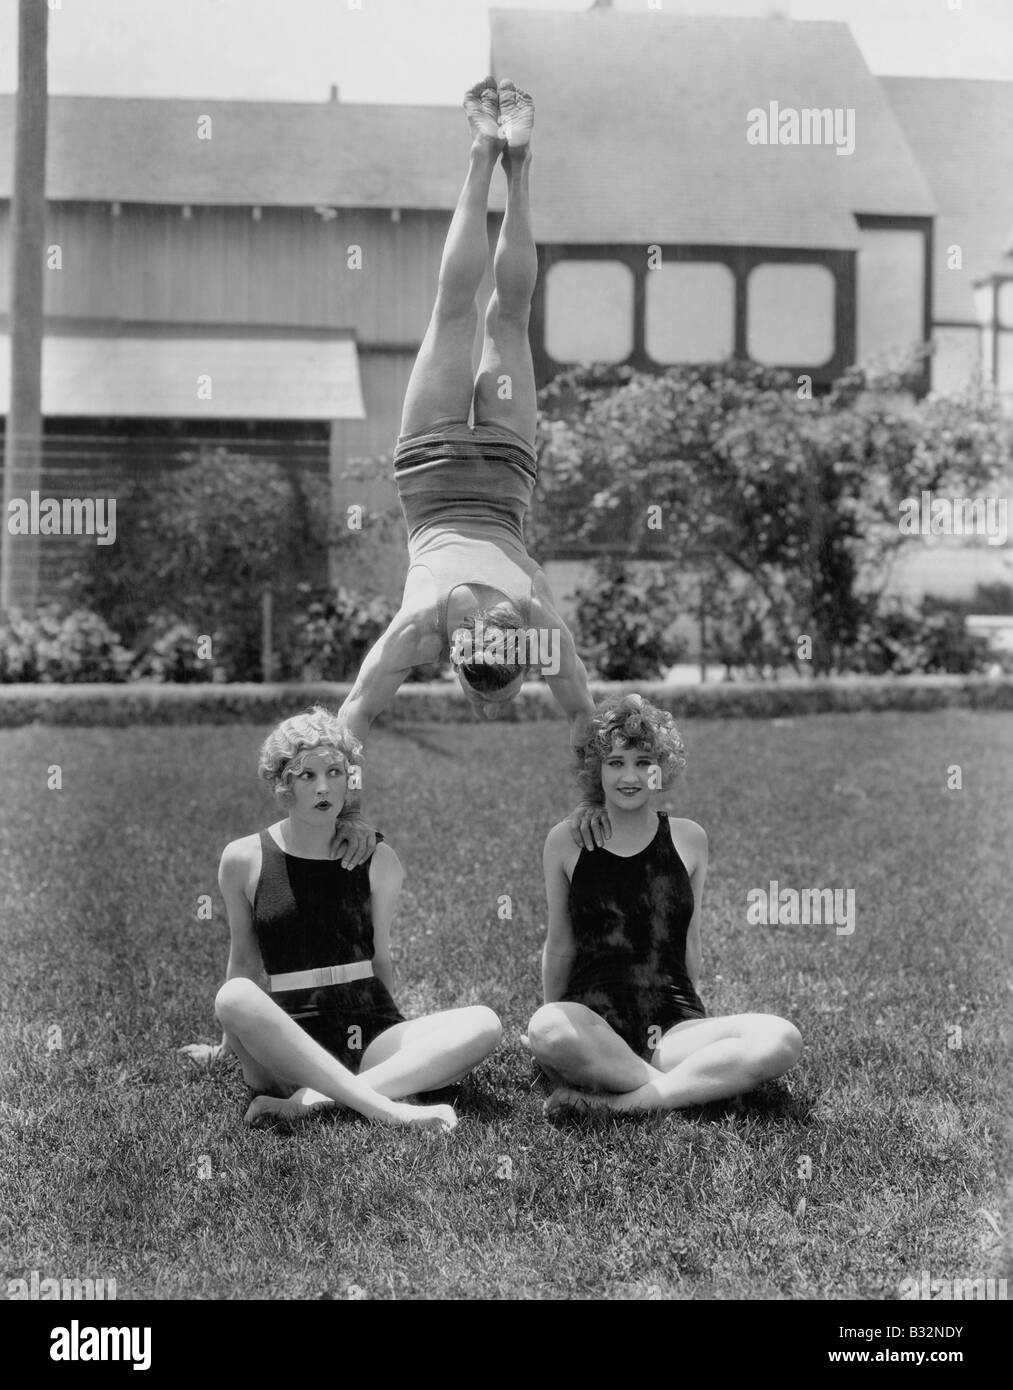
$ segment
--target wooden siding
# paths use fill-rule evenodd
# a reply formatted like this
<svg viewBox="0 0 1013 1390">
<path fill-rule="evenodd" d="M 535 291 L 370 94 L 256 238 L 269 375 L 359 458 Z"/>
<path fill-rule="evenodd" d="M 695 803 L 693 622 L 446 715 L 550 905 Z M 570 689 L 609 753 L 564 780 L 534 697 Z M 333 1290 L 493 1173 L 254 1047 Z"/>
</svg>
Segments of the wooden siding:
<svg viewBox="0 0 1013 1390">
<path fill-rule="evenodd" d="M 45 310 L 50 317 L 198 324 L 269 325 L 351 329 L 360 343 L 417 347 L 431 312 L 449 214 L 405 211 L 395 223 L 386 211 L 343 211 L 328 222 L 311 209 L 264 208 L 259 221 L 246 209 L 195 206 L 189 219 L 177 208 L 123 204 L 117 217 L 109 204 L 50 203 L 47 212 L 46 244 L 60 246 L 63 269 L 47 271 Z M 9 207 L 0 209 L 0 283 L 9 286 Z M 346 247 L 361 246 L 362 269 L 348 269 Z"/>
</svg>

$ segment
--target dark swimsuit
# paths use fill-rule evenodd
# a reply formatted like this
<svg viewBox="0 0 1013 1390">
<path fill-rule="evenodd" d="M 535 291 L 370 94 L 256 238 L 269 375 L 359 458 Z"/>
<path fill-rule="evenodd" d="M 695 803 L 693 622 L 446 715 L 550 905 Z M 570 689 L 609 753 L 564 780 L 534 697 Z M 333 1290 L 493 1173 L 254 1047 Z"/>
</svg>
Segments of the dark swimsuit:
<svg viewBox="0 0 1013 1390">
<path fill-rule="evenodd" d="M 706 1017 L 706 1011 L 687 974 L 685 958 L 687 932 L 695 909 L 690 877 L 672 840 L 667 813 L 658 811 L 658 830 L 651 843 L 635 855 L 623 858 L 604 849 L 581 850 L 573 872 L 569 893 L 569 911 L 577 952 L 562 1001 L 581 1003 L 602 1017 L 636 1053 L 648 1059 L 665 1031 L 685 1019 Z"/>
<path fill-rule="evenodd" d="M 262 864 L 254 899 L 253 924 L 267 974 L 273 975 L 372 960 L 374 951 L 368 860 L 349 872 L 338 861 L 306 859 L 284 853 L 266 830 L 261 832 Z M 272 993 L 273 1000 L 312 1037 L 351 1071 L 357 1071 L 363 1052 L 378 1035 L 404 1019 L 385 985 L 376 976 L 341 984 Z"/>
</svg>

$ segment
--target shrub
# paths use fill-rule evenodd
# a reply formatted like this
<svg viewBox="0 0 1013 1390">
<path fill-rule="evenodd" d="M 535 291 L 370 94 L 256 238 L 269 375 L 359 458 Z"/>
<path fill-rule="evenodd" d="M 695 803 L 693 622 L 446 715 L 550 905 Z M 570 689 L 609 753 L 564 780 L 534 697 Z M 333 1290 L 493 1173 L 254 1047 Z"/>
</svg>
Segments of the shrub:
<svg viewBox="0 0 1013 1390">
<path fill-rule="evenodd" d="M 379 596 L 368 598 L 339 586 L 335 592 L 310 600 L 293 624 L 288 662 L 302 680 L 329 680 L 338 681 L 354 679 L 365 655 L 390 622 L 396 610 L 386 598 Z"/>
<path fill-rule="evenodd" d="M 853 368 L 826 393 L 807 400 L 792 374 L 740 363 L 679 367 L 654 375 L 622 369 L 572 371 L 543 388 L 539 482 L 530 535 L 534 553 L 546 558 L 562 548 L 624 551 L 626 559 L 668 557 L 680 572 L 718 570 L 737 573 L 762 605 L 735 629 L 717 635 L 730 652 L 740 637 L 751 646 L 753 666 L 771 643 L 791 661 L 789 635 L 809 634 L 813 640 L 812 669 L 821 674 L 852 666 L 851 650 L 870 641 L 859 634 L 873 589 L 881 599 L 892 557 L 912 541 L 899 527 L 900 505 L 925 490 L 958 497 L 1000 486 L 1013 461 L 1013 430 L 994 394 L 977 391 L 915 400 L 904 390 L 912 375 L 905 363 L 895 372 Z"/>
<path fill-rule="evenodd" d="M 120 484 L 117 544 L 95 549 L 66 583 L 85 604 L 104 616 L 132 648 L 146 643 L 151 614 L 170 611 L 193 633 L 220 633 L 223 639 L 216 667 L 230 680 L 257 679 L 261 674 L 261 594 L 268 586 L 273 593 L 276 631 L 283 633 L 301 606 L 300 585 L 318 586 L 325 577 L 330 509 L 327 477 L 266 459 L 240 456 L 221 448 L 204 448 L 163 461 L 163 467 L 137 469 Z M 167 666 L 179 663 L 166 652 Z"/>
<path fill-rule="evenodd" d="M 32 619 L 15 613 L 0 615 L 0 681 L 7 683 L 22 682 L 63 683 L 121 682 L 127 679 L 134 658 L 122 645 L 119 637 L 100 616 L 85 609 L 77 609 L 63 615 L 56 605 L 41 608 Z"/>
<path fill-rule="evenodd" d="M 575 606 L 574 634 L 577 647 L 598 677 L 607 680 L 654 680 L 684 654 L 684 647 L 670 631 L 678 615 L 678 593 L 670 574 L 662 566 L 650 566 L 645 573 L 637 575 L 621 560 L 615 558 L 595 561 L 595 584 L 574 594 Z"/>
<path fill-rule="evenodd" d="M 962 605 L 952 605 L 927 597 L 917 609 L 898 600 L 872 609 L 860 623 L 855 641 L 846 654 L 849 669 L 871 675 L 928 673 L 971 674 L 987 670 L 992 660 L 986 639 L 967 632 Z"/>
<path fill-rule="evenodd" d="M 137 655 L 131 673 L 131 679 L 178 683 L 223 679 L 224 671 L 214 660 L 198 654 L 198 639 L 206 635 L 196 633 L 192 626 L 184 622 L 176 615 L 161 613 L 153 616 L 149 628 L 146 644 Z M 220 652 L 224 644 L 221 634 L 208 634 L 211 652 Z"/>
</svg>

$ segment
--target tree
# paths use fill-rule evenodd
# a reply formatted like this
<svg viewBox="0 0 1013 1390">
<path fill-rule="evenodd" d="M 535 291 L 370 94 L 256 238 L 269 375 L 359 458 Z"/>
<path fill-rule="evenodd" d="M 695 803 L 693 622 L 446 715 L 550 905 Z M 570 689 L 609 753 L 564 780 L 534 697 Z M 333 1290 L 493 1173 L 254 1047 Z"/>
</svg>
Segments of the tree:
<svg viewBox="0 0 1013 1390">
<path fill-rule="evenodd" d="M 531 549 L 548 555 L 561 544 L 668 559 L 709 586 L 727 627 L 736 595 L 745 595 L 742 633 L 753 632 L 753 645 L 786 664 L 795 661 L 800 634 L 811 635 L 813 668 L 822 673 L 841 666 L 887 582 L 891 557 L 907 539 L 899 530 L 900 502 L 925 490 L 963 496 L 994 484 L 1011 466 L 1011 427 L 992 398 L 979 393 L 916 401 L 905 392 L 906 372 L 850 371 L 826 396 L 802 400 L 794 377 L 735 362 L 717 367 L 679 368 L 653 377 L 626 368 L 570 372 L 544 389 L 540 484 Z M 757 624 L 766 632 L 763 643 L 756 641 Z"/>
</svg>

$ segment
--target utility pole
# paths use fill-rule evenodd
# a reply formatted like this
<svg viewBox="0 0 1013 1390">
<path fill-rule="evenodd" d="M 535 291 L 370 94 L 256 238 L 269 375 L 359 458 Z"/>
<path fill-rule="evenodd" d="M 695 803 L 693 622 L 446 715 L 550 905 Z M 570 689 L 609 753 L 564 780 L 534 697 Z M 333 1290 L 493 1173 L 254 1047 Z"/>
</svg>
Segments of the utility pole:
<svg viewBox="0 0 1013 1390">
<path fill-rule="evenodd" d="M 47 70 L 48 0 L 18 0 L 18 83 L 16 102 L 14 170 L 11 209 L 11 274 L 9 292 L 10 356 L 10 403 L 4 442 L 3 516 L 0 525 L 0 612 L 13 607 L 32 613 L 38 599 L 39 537 L 8 533 L 9 501 L 14 497 L 27 497 L 30 490 L 40 485 L 42 458 L 41 379 L 45 218 L 45 182 L 48 78 Z"/>
</svg>

